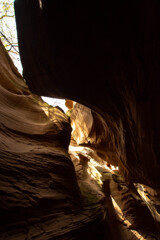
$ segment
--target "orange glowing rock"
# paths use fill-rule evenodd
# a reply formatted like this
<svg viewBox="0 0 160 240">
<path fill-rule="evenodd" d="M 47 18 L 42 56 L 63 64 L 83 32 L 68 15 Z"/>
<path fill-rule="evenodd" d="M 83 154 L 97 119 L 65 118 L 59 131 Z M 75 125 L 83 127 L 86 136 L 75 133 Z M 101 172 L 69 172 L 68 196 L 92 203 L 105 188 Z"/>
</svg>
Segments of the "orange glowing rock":
<svg viewBox="0 0 160 240">
<path fill-rule="evenodd" d="M 73 107 L 73 101 L 72 100 L 68 100 L 68 98 L 65 102 L 65 106 L 69 109 L 72 109 Z"/>
</svg>

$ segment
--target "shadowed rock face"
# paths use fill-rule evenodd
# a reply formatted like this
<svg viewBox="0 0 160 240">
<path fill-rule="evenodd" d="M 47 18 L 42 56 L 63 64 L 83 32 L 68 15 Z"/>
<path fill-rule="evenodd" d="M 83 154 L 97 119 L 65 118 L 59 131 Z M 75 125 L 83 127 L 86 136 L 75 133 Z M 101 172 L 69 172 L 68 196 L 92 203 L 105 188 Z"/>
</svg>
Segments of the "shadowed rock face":
<svg viewBox="0 0 160 240">
<path fill-rule="evenodd" d="M 160 20 L 160 1 L 152 0 L 129 2 L 125 0 L 118 3 L 114 1 L 100 1 L 91 5 L 87 2 L 79 1 L 74 2 L 45 0 L 40 1 L 26 0 L 16 0 L 15 5 L 20 52 L 24 71 L 24 77 L 31 90 L 30 91 L 1 44 L 0 47 L 0 163 L 0 239 L 12 240 L 33 239 L 39 240 L 56 239 L 111 239 L 108 229 L 108 220 L 113 239 L 137 239 L 130 230 L 141 228 L 144 239 L 159 239 L 156 228 L 160 222 L 159 215 L 160 162 L 159 158 L 160 114 L 159 110 L 160 96 L 160 72 L 159 68 L 160 56 L 160 50 L 159 46 L 160 34 L 159 26 Z M 120 173 L 101 172 L 104 179 L 102 189 L 98 188 L 94 181 L 89 177 L 87 170 L 89 159 L 82 153 L 77 156 L 72 154 L 72 162 L 68 153 L 68 149 L 71 133 L 71 128 L 67 118 L 58 108 L 52 109 L 49 119 L 43 110 L 38 96 L 31 93 L 31 91 L 36 94 L 71 99 L 87 106 L 77 105 L 71 115 L 71 122 L 81 130 L 73 135 L 78 143 L 85 144 L 95 150 L 102 155 L 97 156 L 95 152 L 91 152 L 96 160 L 100 160 L 103 155 L 113 163 L 120 167 Z M 118 215 L 122 223 L 116 221 L 111 195 L 121 209 Z M 123 214 L 130 223 L 124 224 Z M 125 235 L 126 228 L 130 236 Z M 114 233 L 120 229 L 119 234 Z M 142 194 L 142 200 L 138 192 Z M 130 184 L 128 188 L 126 181 Z M 152 229 L 152 224 L 154 229 L 154 235 Z M 75 168 L 77 173 L 76 179 Z"/>
<path fill-rule="evenodd" d="M 0 44 L 0 141 L 0 239 L 7 240 L 38 239 L 36 240 L 59 239 L 82 239 L 86 236 L 91 236 L 91 239 L 97 239 L 96 235 L 100 234 L 101 226 L 103 225 L 104 211 L 98 201 L 92 204 L 84 203 L 77 181 L 73 164 L 68 154 L 68 147 L 70 139 L 71 128 L 66 115 L 56 108 L 52 108 L 52 116 L 48 117 L 39 105 L 43 105 L 38 96 L 32 94 L 21 76 L 18 72 L 1 43 Z"/>
<path fill-rule="evenodd" d="M 127 177 L 132 182 L 139 182 L 154 187 L 160 187 L 160 162 L 159 157 L 160 153 L 159 142 L 160 130 L 159 126 L 160 118 L 160 111 L 158 107 L 160 100 L 159 89 L 160 91 L 160 72 L 159 68 L 160 56 L 160 50 L 159 46 L 160 38 L 160 14 L 159 16 L 160 5 L 159 1 L 122 1 L 118 3 L 114 1 L 100 1 L 92 4 L 81 1 L 71 2 L 42 0 L 42 8 L 40 8 L 39 1 L 26 0 L 20 1 L 16 0 L 15 5 L 20 52 L 24 71 L 24 77 L 32 91 L 39 95 L 44 95 L 53 97 L 68 98 L 81 103 L 101 114 L 109 128 L 113 129 L 113 124 L 121 130 L 114 133 L 123 143 L 122 153 L 119 157 L 119 163 L 123 175 Z"/>
</svg>

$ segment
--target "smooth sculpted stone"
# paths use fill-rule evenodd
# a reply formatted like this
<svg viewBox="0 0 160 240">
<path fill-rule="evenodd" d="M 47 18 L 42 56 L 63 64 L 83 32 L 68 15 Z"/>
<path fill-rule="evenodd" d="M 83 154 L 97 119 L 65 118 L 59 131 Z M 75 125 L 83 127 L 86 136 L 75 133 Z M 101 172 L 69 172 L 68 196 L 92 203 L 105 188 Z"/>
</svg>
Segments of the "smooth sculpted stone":
<svg viewBox="0 0 160 240">
<path fill-rule="evenodd" d="M 90 148 L 97 152 L 102 159 L 106 161 L 110 164 L 121 167 L 121 158 L 125 159 L 124 148 L 125 148 L 124 144 L 124 140 L 123 127 L 121 122 L 117 123 L 109 116 L 103 117 L 99 114 L 92 110 L 78 103 L 76 103 L 70 117 L 71 121 L 72 131 L 72 136 L 76 143 L 82 146 L 85 146 Z"/>
<path fill-rule="evenodd" d="M 159 46 L 160 40 L 160 2 L 156 0 L 150 0 L 142 1 L 136 0 L 126 1 L 106 1 L 102 0 L 90 3 L 89 1 L 59 1 L 43 0 L 39 1 L 27 0 L 15 0 L 15 7 L 20 53 L 24 71 L 23 73 L 28 85 L 33 92 L 39 95 L 69 99 L 81 103 L 99 113 L 104 119 L 109 127 L 113 128 L 112 123 L 118 125 L 123 133 L 123 149 L 120 153 L 119 160 L 120 158 L 121 171 L 129 181 L 142 183 L 151 187 L 156 188 L 160 188 L 160 146 L 160 108 L 158 107 L 160 103 L 160 70 L 159 66 L 160 58 L 160 50 Z M 115 136 L 119 135 L 118 131 Z"/>
<path fill-rule="evenodd" d="M 28 88 L 24 80 L 18 72 L 5 49 L 0 42 L 0 143 L 0 239 L 7 240 L 24 240 L 29 239 L 41 240 L 86 239 L 91 239 L 100 239 L 98 237 L 103 224 L 104 210 L 99 203 L 88 205 L 83 203 L 83 199 L 77 181 L 73 165 L 68 153 L 68 147 L 70 139 L 71 129 L 68 119 L 58 108 L 52 108 L 50 119 L 43 110 L 43 104 L 38 96 L 32 94 Z"/>
</svg>

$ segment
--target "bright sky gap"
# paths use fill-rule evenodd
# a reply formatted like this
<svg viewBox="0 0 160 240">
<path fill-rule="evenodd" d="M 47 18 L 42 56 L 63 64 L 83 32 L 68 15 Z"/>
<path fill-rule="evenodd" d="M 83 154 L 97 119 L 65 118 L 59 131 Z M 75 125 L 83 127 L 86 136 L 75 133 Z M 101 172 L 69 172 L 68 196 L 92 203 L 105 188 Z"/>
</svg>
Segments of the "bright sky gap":
<svg viewBox="0 0 160 240">
<path fill-rule="evenodd" d="M 46 97 L 42 96 L 43 101 L 54 107 L 58 106 L 63 109 L 65 113 L 67 113 L 65 112 L 69 109 L 65 106 L 65 99 L 61 99 Z"/>
</svg>

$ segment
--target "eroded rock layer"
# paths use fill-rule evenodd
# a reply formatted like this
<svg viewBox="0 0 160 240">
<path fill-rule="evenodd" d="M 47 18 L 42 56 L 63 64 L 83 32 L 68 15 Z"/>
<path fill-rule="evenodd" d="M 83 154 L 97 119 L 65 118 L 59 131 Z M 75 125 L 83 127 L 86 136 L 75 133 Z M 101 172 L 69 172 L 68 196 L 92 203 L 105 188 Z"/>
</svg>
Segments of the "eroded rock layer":
<svg viewBox="0 0 160 240">
<path fill-rule="evenodd" d="M 58 239 L 81 239 L 86 238 L 97 239 L 98 235 L 104 232 L 103 224 L 105 210 L 99 205 L 99 200 L 95 203 L 86 202 L 80 191 L 72 162 L 68 154 L 68 147 L 70 139 L 71 127 L 65 114 L 57 108 L 53 108 L 49 119 L 42 108 L 43 104 L 38 96 L 32 94 L 21 76 L 18 72 L 1 43 L 0 44 L 0 141 L 0 239 L 7 240 L 16 240 L 35 239 L 39 240 Z"/>
<path fill-rule="evenodd" d="M 124 145 L 123 154 L 120 158 L 121 164 L 121 171 L 131 182 L 140 182 L 156 188 L 160 186 L 160 162 L 159 157 L 160 153 L 159 142 L 160 130 L 159 126 L 160 118 L 160 111 L 158 106 L 160 102 L 160 83 L 159 79 L 160 75 L 159 65 L 160 59 L 160 50 L 159 46 L 160 38 L 160 14 L 159 16 L 160 5 L 159 1 L 154 0 L 138 1 L 123 1 L 118 3 L 114 1 L 101 1 L 94 3 L 79 1 L 52 1 L 46 0 L 38 1 L 27 0 L 19 1 L 15 1 L 18 33 L 20 51 L 24 72 L 24 76 L 32 91 L 36 94 L 71 99 L 87 106 L 101 114 L 110 128 L 113 122 L 121 130 L 115 134 L 123 133 L 123 139 Z"/>
<path fill-rule="evenodd" d="M 120 127 L 119 130 L 114 122 L 106 122 L 99 114 L 80 104 L 76 103 L 76 104 L 70 116 L 72 129 L 72 138 L 70 146 L 71 155 L 77 172 L 77 176 L 83 179 L 87 178 L 87 171 L 91 177 L 96 180 L 98 184 L 102 186 L 102 191 L 106 197 L 106 205 L 110 227 L 112 230 L 112 237 L 115 239 L 159 239 L 160 235 L 159 231 L 160 225 L 160 213 L 159 209 L 160 205 L 160 189 L 156 188 L 154 189 L 139 183 L 134 183 L 131 181 L 125 181 L 132 178 L 129 176 L 122 176 L 123 170 L 123 165 L 122 167 L 120 157 L 124 155 L 123 152 L 124 146 L 123 137 L 123 133 L 120 133 Z M 116 234 L 113 229 L 117 229 Z M 126 172 L 130 173 L 126 168 Z M 87 185 L 90 185 L 89 180 Z M 121 139 L 118 137 L 122 136 Z"/>
</svg>

